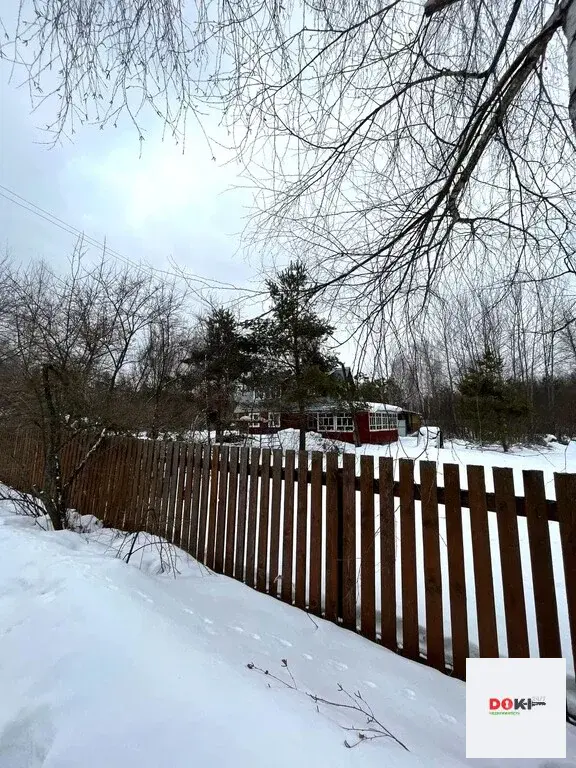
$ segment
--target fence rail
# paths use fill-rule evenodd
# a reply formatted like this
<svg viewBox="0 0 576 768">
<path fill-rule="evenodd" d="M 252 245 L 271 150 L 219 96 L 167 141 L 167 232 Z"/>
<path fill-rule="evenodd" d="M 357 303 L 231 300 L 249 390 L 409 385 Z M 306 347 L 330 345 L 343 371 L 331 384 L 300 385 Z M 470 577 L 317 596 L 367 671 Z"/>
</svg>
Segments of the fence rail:
<svg viewBox="0 0 576 768">
<path fill-rule="evenodd" d="M 358 473 L 355 456 L 205 445 L 114 437 L 104 441 L 69 485 L 69 505 L 83 514 L 94 514 L 108 525 L 124 530 L 144 530 L 164 537 L 216 571 L 238 579 L 254 588 L 353 630 L 398 653 L 464 679 L 466 658 L 474 653 L 484 657 L 567 656 L 569 668 L 576 658 L 576 474 L 555 474 L 556 500 L 547 500 L 542 472 L 523 471 L 524 496 L 516 495 L 512 469 L 493 468 L 494 491 L 486 493 L 485 470 L 480 466 L 466 466 L 467 489 L 462 489 L 458 464 L 443 465 L 443 486 L 438 487 L 436 463 L 420 461 L 420 483 L 414 482 L 414 462 L 400 458 L 396 480 L 392 458 L 379 457 L 376 477 L 374 457 L 362 456 Z M 44 467 L 42 445 L 32 435 L 18 435 L 0 457 L 0 480 L 27 493 L 42 484 Z M 62 478 L 71 478 L 91 447 L 88 437 L 69 442 L 62 454 Z"/>
</svg>

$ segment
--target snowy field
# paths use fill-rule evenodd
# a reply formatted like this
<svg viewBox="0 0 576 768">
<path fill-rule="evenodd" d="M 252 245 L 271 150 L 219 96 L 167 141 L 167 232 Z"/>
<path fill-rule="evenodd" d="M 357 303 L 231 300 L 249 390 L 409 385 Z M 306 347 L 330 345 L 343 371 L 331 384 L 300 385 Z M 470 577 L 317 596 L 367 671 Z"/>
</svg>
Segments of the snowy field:
<svg viewBox="0 0 576 768">
<path fill-rule="evenodd" d="M 104 530 L 86 534 L 43 531 L 28 518 L 14 516 L 10 502 L 1 502 L 0 521 L 0 764 L 4 768 L 149 768 L 228 768 L 271 768 L 363 766 L 392 768 L 410 766 L 447 768 L 465 765 L 465 684 L 386 651 L 372 643 L 211 572 L 179 551 L 177 575 L 157 575 L 159 555 L 139 550 L 128 565 L 115 555 L 121 540 Z M 309 693 L 332 702 L 351 703 L 339 686 L 353 695 L 358 691 L 388 734 L 353 746 L 361 734 L 370 735 L 365 718 L 352 710 L 313 701 Z M 568 726 L 568 761 L 506 760 L 507 767 L 576 768 L 576 733 Z M 494 761 L 476 760 L 478 766 L 492 765 Z M 258 670 L 269 670 L 277 679 Z"/>
<path fill-rule="evenodd" d="M 486 486 L 488 491 L 493 491 L 491 467 L 509 467 L 513 469 L 517 495 L 523 495 L 522 470 L 540 470 L 544 473 L 547 498 L 555 498 L 553 476 L 555 472 L 576 472 L 576 440 L 564 445 L 554 441 L 545 446 L 523 447 L 513 447 L 506 453 L 498 446 L 480 448 L 458 440 L 446 440 L 442 449 L 436 448 L 432 441 L 422 437 L 404 437 L 393 443 L 381 445 L 366 444 L 356 448 L 353 444 L 329 440 L 316 433 L 307 433 L 307 450 L 332 451 L 356 454 L 358 470 L 360 455 L 367 455 L 391 457 L 395 460 L 395 474 L 398 478 L 398 459 L 409 458 L 415 461 L 415 479 L 419 481 L 418 461 L 427 460 L 438 462 L 438 483 L 443 484 L 442 464 L 447 463 L 459 464 L 461 486 L 467 489 L 466 465 L 480 465 L 486 468 Z M 291 449 L 298 449 L 298 430 L 282 430 L 275 435 L 252 436 L 251 441 L 252 446 Z M 377 476 L 378 464 L 375 460 L 375 471 Z"/>
</svg>

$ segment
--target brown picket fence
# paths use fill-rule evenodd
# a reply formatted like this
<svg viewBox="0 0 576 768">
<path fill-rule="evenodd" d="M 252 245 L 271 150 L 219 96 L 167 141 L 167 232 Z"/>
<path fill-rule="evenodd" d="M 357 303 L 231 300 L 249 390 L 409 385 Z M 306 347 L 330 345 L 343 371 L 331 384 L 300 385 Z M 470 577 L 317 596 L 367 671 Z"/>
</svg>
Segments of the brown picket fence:
<svg viewBox="0 0 576 768">
<path fill-rule="evenodd" d="M 415 463 L 400 458 L 396 480 L 393 459 L 361 456 L 358 473 L 355 456 L 219 446 L 110 437 L 94 452 L 70 483 L 69 505 L 81 513 L 95 515 L 111 527 L 129 531 L 141 530 L 164 537 L 216 571 L 238 579 L 253 588 L 357 632 L 395 652 L 464 679 L 467 656 L 576 657 L 576 474 L 557 473 L 554 477 L 556 500 L 547 499 L 543 473 L 529 470 L 523 472 L 524 495 L 516 495 L 512 469 L 493 468 L 493 492 L 487 492 L 484 467 L 466 466 L 467 489 L 462 489 L 459 465 L 443 464 L 443 485 L 438 486 L 438 467 L 435 462 L 419 461 L 420 483 L 414 481 Z M 25 493 L 42 484 L 43 452 L 39 441 L 28 434 L 19 434 L 0 457 L 0 481 Z M 62 453 L 62 478 L 71 478 L 81 465 L 91 445 L 88 436 L 71 441 Z M 569 648 L 561 643 L 562 621 L 569 634 Z M 470 627 L 475 625 L 477 642 L 470 640 Z"/>
</svg>

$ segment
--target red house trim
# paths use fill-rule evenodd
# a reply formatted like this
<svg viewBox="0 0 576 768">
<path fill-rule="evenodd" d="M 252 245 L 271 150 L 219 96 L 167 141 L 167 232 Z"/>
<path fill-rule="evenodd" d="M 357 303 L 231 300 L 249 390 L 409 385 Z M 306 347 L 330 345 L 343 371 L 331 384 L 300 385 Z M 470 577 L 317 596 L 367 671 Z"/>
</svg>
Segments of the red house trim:
<svg viewBox="0 0 576 768">
<path fill-rule="evenodd" d="M 398 429 L 392 429 L 371 431 L 369 425 L 369 411 L 362 411 L 355 415 L 356 430 L 361 443 L 384 444 L 398 441 Z M 290 428 L 298 429 L 300 425 L 300 415 L 296 413 L 281 413 L 280 420 L 280 427 L 274 428 L 267 425 L 268 412 L 261 412 L 263 422 L 259 427 L 249 423 L 248 428 L 249 434 L 274 434 L 281 430 Z M 319 433 L 325 438 L 350 443 L 356 442 L 354 432 L 323 431 Z"/>
</svg>

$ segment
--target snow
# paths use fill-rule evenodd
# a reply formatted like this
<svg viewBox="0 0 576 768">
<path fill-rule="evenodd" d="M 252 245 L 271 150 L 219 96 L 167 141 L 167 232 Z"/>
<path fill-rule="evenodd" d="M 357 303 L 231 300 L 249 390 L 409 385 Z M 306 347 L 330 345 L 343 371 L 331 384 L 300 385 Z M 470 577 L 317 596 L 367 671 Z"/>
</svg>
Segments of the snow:
<svg viewBox="0 0 576 768">
<path fill-rule="evenodd" d="M 373 412 L 392 412 L 399 413 L 403 411 L 401 407 L 388 404 L 371 402 L 367 402 L 366 404 L 368 411 Z"/>
<path fill-rule="evenodd" d="M 516 491 L 517 495 L 523 495 L 522 470 L 541 470 L 544 474 L 547 498 L 555 499 L 554 472 L 576 472 L 576 440 L 566 445 L 550 440 L 543 446 L 516 446 L 506 453 L 498 446 L 479 447 L 460 440 L 445 440 L 444 448 L 437 448 L 435 439 L 426 439 L 425 435 L 404 437 L 392 443 L 379 445 L 367 444 L 357 447 L 350 443 L 328 439 L 315 432 L 307 432 L 306 450 L 332 451 L 357 454 L 357 472 L 360 466 L 360 456 L 365 455 L 392 457 L 395 461 L 395 475 L 398 479 L 398 459 L 409 458 L 415 461 L 415 479 L 419 482 L 419 460 L 435 461 L 438 465 L 438 484 L 443 485 L 443 463 L 455 463 L 459 465 L 461 488 L 467 488 L 466 465 L 485 466 L 486 489 L 493 492 L 492 467 L 509 467 L 513 469 Z M 252 436 L 250 441 L 253 446 L 298 450 L 299 432 L 294 429 L 287 429 L 272 435 Z M 378 475 L 378 462 L 375 461 L 375 474 Z"/>
<path fill-rule="evenodd" d="M 114 555 L 124 538 L 104 529 L 85 534 L 44 531 L 31 519 L 15 515 L 11 504 L 3 501 L 0 511 L 0 691 L 11 693 L 0 697 L 0 765 L 10 768 L 136 768 L 180 767 L 225 768 L 352 766 L 373 767 L 464 766 L 464 684 L 395 655 L 366 640 L 205 569 L 176 549 L 178 574 L 155 575 L 160 567 L 143 569 Z M 366 723 L 350 711 L 312 702 L 307 691 L 329 700 L 347 702 L 338 685 L 351 692 L 359 691 L 381 721 L 410 751 L 385 737 L 347 749 L 344 740 L 354 743 L 354 733 L 343 728 L 361 728 Z M 568 728 L 568 759 L 560 765 L 576 767 L 576 735 Z M 509 760 L 508 766 L 553 766 L 549 761 Z M 256 669 L 267 670 L 290 685 L 293 676 L 297 691 Z M 478 759 L 479 767 L 493 764 Z"/>
</svg>

